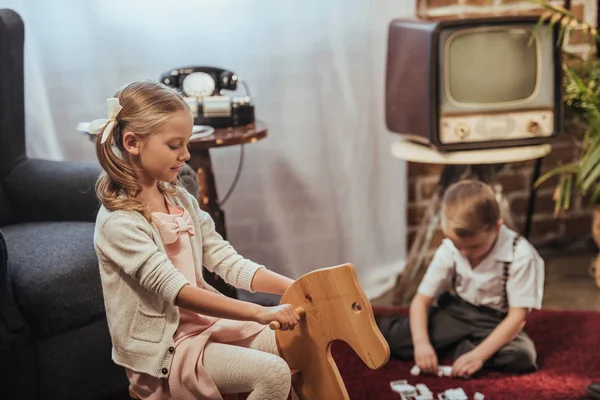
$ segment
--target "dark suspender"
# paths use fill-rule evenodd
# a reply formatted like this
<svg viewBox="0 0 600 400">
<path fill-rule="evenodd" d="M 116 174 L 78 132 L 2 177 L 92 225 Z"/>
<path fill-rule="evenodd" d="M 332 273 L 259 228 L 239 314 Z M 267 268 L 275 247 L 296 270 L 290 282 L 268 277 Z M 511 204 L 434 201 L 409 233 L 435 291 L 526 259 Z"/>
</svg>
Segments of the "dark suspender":
<svg viewBox="0 0 600 400">
<path fill-rule="evenodd" d="M 454 261 L 453 264 L 452 269 L 453 267 L 453 274 L 451 284 L 453 290 L 456 294 L 457 279 L 456 278 L 457 275 L 456 270 L 456 261 Z"/>
<path fill-rule="evenodd" d="M 509 275 L 509 271 L 511 262 L 505 262 L 503 272 L 503 284 L 502 307 L 504 309 L 508 309 L 508 301 L 507 284 Z M 456 286 L 460 284 L 460 282 L 457 282 L 456 263 L 455 261 L 453 265 L 452 287 L 454 294 L 458 296 L 458 294 L 456 291 Z M 514 239 L 512 248 L 513 252 L 513 258 L 515 253 L 517 243 L 521 237 L 520 235 L 516 235 Z"/>
<path fill-rule="evenodd" d="M 508 303 L 507 282 L 509 277 L 509 270 L 511 263 L 509 262 L 505 262 L 504 264 L 503 279 L 503 297 L 502 308 L 504 309 L 508 309 L 509 304 Z M 513 259 L 514 257 L 517 243 L 521 237 L 520 235 L 516 235 L 513 241 L 513 247 L 512 245 L 513 255 Z"/>
</svg>

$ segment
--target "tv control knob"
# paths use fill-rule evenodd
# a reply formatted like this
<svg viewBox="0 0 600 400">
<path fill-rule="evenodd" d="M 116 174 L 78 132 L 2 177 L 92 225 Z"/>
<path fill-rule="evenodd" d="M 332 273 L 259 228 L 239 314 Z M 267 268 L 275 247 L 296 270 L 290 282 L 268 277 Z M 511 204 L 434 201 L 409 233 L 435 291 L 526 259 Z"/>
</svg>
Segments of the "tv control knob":
<svg viewBox="0 0 600 400">
<path fill-rule="evenodd" d="M 542 133 L 542 129 L 539 123 L 535 121 L 531 120 L 527 122 L 527 131 L 533 134 L 537 134 Z"/>
<path fill-rule="evenodd" d="M 459 138 L 463 139 L 469 135 L 470 133 L 470 129 L 469 125 L 463 122 L 459 122 L 455 127 L 454 129 L 455 133 Z"/>
</svg>

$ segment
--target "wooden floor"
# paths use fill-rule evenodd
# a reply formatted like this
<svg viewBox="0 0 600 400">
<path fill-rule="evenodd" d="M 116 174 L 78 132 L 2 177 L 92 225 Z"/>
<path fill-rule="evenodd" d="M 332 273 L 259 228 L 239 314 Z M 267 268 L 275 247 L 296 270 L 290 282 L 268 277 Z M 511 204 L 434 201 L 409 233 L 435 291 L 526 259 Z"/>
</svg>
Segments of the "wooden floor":
<svg viewBox="0 0 600 400">
<path fill-rule="evenodd" d="M 575 254 L 552 257 L 547 260 L 545 292 L 543 307 L 551 309 L 582 310 L 593 310 L 600 311 L 600 290 L 596 285 L 593 278 L 590 276 L 588 271 L 591 263 L 596 254 L 592 253 Z"/>
<path fill-rule="evenodd" d="M 589 267 L 596 254 L 588 249 L 581 251 L 574 251 L 558 253 L 554 253 L 548 250 L 539 251 L 546 263 L 546 275 L 543 308 L 550 309 L 579 310 L 593 310 L 600 311 L 600 289 L 595 285 L 594 280 L 589 274 Z M 373 305 L 382 306 L 391 306 L 391 293 L 387 293 L 381 297 L 371 301 Z"/>
</svg>

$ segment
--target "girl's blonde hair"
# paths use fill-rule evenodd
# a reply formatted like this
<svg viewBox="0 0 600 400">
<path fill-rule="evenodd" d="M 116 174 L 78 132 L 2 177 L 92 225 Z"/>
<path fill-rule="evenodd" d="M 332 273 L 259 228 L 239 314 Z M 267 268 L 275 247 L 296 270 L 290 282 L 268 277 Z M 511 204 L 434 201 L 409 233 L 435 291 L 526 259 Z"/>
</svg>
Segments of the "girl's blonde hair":
<svg viewBox="0 0 600 400">
<path fill-rule="evenodd" d="M 446 189 L 442 202 L 442 214 L 444 229 L 448 229 L 460 237 L 468 237 L 494 228 L 500 219 L 500 209 L 492 188 L 483 182 L 475 180 L 465 180 L 455 183 Z"/>
<path fill-rule="evenodd" d="M 142 189 L 137 175 L 123 146 L 122 134 L 127 131 L 134 132 L 137 137 L 147 137 L 161 128 L 176 111 L 191 111 L 180 94 L 175 90 L 157 82 L 151 81 L 137 81 L 120 88 L 115 95 L 122 107 L 116 118 L 116 122 L 106 141 L 101 144 L 101 134 L 96 135 L 95 142 L 97 158 L 104 171 L 100 176 L 96 184 L 96 193 L 103 206 L 111 211 L 117 210 L 138 211 L 150 222 L 151 218 L 151 212 L 144 203 L 138 199 Z M 158 188 L 164 194 L 176 194 L 176 186 L 158 182 Z M 115 152 L 113 146 L 117 148 L 120 155 Z"/>
</svg>

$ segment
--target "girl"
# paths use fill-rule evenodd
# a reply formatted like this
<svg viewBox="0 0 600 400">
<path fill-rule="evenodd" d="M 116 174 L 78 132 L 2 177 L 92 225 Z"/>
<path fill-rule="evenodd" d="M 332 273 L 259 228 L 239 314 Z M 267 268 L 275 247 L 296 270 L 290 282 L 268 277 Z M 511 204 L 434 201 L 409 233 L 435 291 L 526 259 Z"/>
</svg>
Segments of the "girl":
<svg viewBox="0 0 600 400">
<path fill-rule="evenodd" d="M 289 305 L 266 307 L 225 297 L 207 284 L 202 277 L 202 266 L 216 273 L 232 286 L 250 291 L 283 294 L 293 281 L 240 256 L 217 232 L 209 215 L 201 210 L 196 200 L 176 183 L 178 172 L 190 156 L 187 148 L 193 125 L 192 112 L 177 92 L 161 84 L 149 81 L 132 82 L 119 90 L 115 98 L 108 99 L 108 118 L 90 123 L 90 132 L 96 135 L 96 154 L 104 171 L 98 180 L 96 190 L 102 205 L 97 217 L 94 240 L 99 261 L 107 318 L 113 345 L 112 356 L 115 363 L 125 367 L 132 395 L 146 399 L 222 399 L 222 394 L 251 392 L 249 399 L 286 399 L 290 391 L 290 369 L 278 354 L 273 331 L 264 326 L 271 321 L 279 321 L 284 329 L 293 329 L 299 319 L 298 313 Z"/>
</svg>

